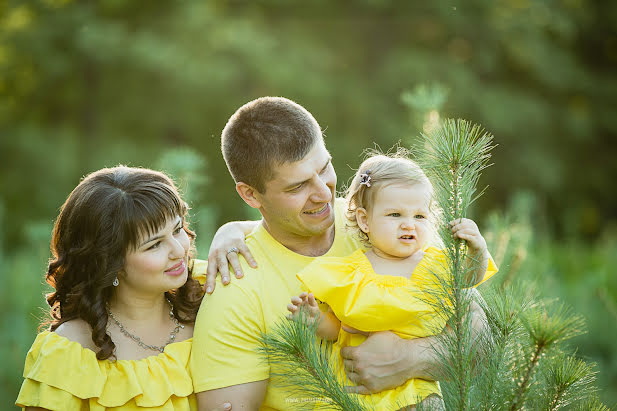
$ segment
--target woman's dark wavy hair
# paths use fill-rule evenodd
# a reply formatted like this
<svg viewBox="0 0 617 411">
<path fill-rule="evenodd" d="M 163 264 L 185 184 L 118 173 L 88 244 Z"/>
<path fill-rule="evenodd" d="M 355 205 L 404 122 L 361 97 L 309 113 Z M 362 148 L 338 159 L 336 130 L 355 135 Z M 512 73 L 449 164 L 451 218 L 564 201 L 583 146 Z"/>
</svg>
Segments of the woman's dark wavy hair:
<svg viewBox="0 0 617 411">
<path fill-rule="evenodd" d="M 156 233 L 170 220 L 179 216 L 183 219 L 183 227 L 193 243 L 195 235 L 189 228 L 186 218 L 188 207 L 181 198 L 173 181 L 163 173 L 148 169 L 120 166 L 98 170 L 86 176 L 71 193 L 63 205 L 54 226 L 51 243 L 52 256 L 46 274 L 46 281 L 56 290 L 46 296 L 52 318 L 47 323 L 52 331 L 65 322 L 78 318 L 87 322 L 92 327 L 92 340 L 100 350 L 96 354 L 98 359 L 106 359 L 114 355 L 115 346 L 106 330 L 108 318 L 106 306 L 112 294 L 114 278 L 124 269 L 126 252 L 135 249 L 140 238 Z M 181 288 L 166 292 L 167 297 L 173 305 L 176 317 L 183 323 L 194 323 L 203 293 L 200 284 L 191 277 L 192 263 L 190 259 L 188 280 Z M 189 258 L 194 254 L 192 245 Z"/>
</svg>

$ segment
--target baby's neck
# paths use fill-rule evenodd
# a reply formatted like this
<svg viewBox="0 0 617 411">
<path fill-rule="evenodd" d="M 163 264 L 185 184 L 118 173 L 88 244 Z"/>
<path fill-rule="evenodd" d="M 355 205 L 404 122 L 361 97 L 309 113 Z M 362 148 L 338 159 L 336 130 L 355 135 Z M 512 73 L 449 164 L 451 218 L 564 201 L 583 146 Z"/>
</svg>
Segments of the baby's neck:
<svg viewBox="0 0 617 411">
<path fill-rule="evenodd" d="M 386 275 L 399 276 L 409 278 L 411 277 L 415 269 L 424 256 L 425 252 L 421 250 L 416 252 L 410 256 L 405 258 L 390 258 L 381 255 L 380 251 L 374 252 L 376 251 L 372 248 L 365 253 L 365 254 L 375 272 L 380 275 Z"/>
</svg>

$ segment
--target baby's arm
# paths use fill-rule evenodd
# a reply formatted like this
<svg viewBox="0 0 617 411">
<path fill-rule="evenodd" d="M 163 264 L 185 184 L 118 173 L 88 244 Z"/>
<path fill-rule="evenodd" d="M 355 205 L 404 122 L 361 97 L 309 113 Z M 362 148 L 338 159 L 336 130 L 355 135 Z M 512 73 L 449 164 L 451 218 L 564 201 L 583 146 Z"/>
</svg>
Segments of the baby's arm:
<svg viewBox="0 0 617 411">
<path fill-rule="evenodd" d="M 473 220 L 464 218 L 450 222 L 452 233 L 454 237 L 467 241 L 468 250 L 467 267 L 474 267 L 468 274 L 467 281 L 472 285 L 478 284 L 483 279 L 488 267 L 490 257 L 485 239 L 481 234 L 476 224 Z"/>
<path fill-rule="evenodd" d="M 305 306 L 309 323 L 318 322 L 316 333 L 319 337 L 328 340 L 337 340 L 340 327 L 340 322 L 330 308 L 326 313 L 321 312 L 315 299 L 312 293 L 303 292 L 298 296 L 291 298 L 291 302 L 286 308 L 292 313 L 287 316 L 291 320 L 296 320 L 299 316 L 300 307 Z"/>
</svg>

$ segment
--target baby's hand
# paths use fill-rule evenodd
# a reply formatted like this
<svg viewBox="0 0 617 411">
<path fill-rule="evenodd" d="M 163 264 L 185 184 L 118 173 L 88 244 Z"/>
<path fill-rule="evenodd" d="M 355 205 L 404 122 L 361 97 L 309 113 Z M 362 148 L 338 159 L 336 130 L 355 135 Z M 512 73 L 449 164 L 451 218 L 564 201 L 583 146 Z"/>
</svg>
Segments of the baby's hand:
<svg viewBox="0 0 617 411">
<path fill-rule="evenodd" d="M 474 221 L 470 219 L 462 218 L 450 222 L 449 224 L 451 228 L 452 233 L 455 238 L 459 238 L 466 241 L 468 246 L 474 254 L 483 252 L 488 248 L 485 239 L 481 234 L 478 227 Z"/>
<path fill-rule="evenodd" d="M 317 301 L 312 293 L 303 292 L 299 295 L 291 298 L 291 303 L 287 307 L 288 311 L 291 313 L 286 317 L 291 320 L 297 320 L 300 315 L 300 307 L 306 307 L 307 320 L 309 324 L 313 324 L 315 322 L 320 318 L 321 314 Z"/>
</svg>

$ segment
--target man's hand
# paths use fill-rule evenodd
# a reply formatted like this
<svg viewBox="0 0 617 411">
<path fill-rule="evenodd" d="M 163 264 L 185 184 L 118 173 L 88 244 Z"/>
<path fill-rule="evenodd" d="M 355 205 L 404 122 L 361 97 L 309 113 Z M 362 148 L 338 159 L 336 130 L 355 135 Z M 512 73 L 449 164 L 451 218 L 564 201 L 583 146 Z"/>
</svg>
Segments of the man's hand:
<svg viewBox="0 0 617 411">
<path fill-rule="evenodd" d="M 230 281 L 229 264 L 231 266 L 237 278 L 241 278 L 243 275 L 239 260 L 239 254 L 242 254 L 251 267 L 256 268 L 257 264 L 245 242 L 245 237 L 260 223 L 257 221 L 242 221 L 226 223 L 217 230 L 211 244 L 208 256 L 208 262 L 205 286 L 206 291 L 209 295 L 214 291 L 217 273 L 220 273 L 223 285 L 227 285 Z"/>
<path fill-rule="evenodd" d="M 228 411 L 232 409 L 232 405 L 236 410 L 253 411 L 258 411 L 265 397 L 267 385 L 267 380 L 252 382 L 206 391 L 196 393 L 197 402 L 199 411 Z"/>
<path fill-rule="evenodd" d="M 397 387 L 403 384 L 413 376 L 410 358 L 410 348 L 408 344 L 411 340 L 403 340 L 392 332 L 385 331 L 370 334 L 366 341 L 355 347 L 345 347 L 341 350 L 345 371 L 349 379 L 358 386 L 348 387 L 348 391 L 362 394 L 370 394 Z"/>
<path fill-rule="evenodd" d="M 215 408 L 210 408 L 210 411 L 228 411 L 232 410 L 232 406 L 231 403 L 227 402 L 222 404 L 221 404 L 214 407 Z"/>
</svg>

